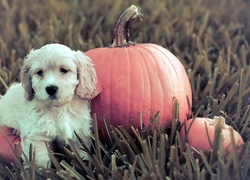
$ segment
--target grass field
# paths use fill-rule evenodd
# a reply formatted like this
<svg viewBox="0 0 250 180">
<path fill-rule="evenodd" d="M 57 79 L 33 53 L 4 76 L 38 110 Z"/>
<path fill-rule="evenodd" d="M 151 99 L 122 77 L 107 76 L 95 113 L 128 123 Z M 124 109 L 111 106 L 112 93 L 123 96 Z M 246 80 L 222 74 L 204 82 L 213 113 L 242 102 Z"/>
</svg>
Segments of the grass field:
<svg viewBox="0 0 250 180">
<path fill-rule="evenodd" d="M 79 49 L 84 51 L 98 47 L 108 46 L 111 39 L 111 30 L 119 14 L 132 4 L 139 6 L 143 14 L 143 20 L 133 22 L 131 29 L 131 40 L 138 43 L 144 43 L 148 42 L 158 44 L 168 49 L 177 56 L 184 66 L 190 79 L 193 93 L 193 104 L 192 108 L 193 116 L 208 117 L 219 115 L 226 117 L 226 123 L 230 125 L 241 134 L 245 142 L 241 152 L 237 154 L 222 155 L 214 149 L 207 155 L 200 159 L 196 159 L 192 154 L 189 146 L 179 141 L 179 124 L 168 132 L 158 129 L 153 135 L 143 130 L 139 131 L 134 140 L 126 142 L 100 142 L 96 131 L 92 132 L 93 146 L 92 158 L 88 163 L 71 154 L 73 148 L 66 153 L 67 159 L 60 164 L 54 159 L 55 168 L 49 170 L 37 167 L 32 162 L 25 166 L 19 164 L 15 167 L 0 161 L 0 172 L 6 173 L 6 178 L 26 179 L 51 177 L 53 179 L 79 179 L 83 178 L 92 179 L 184 179 L 250 179 L 250 145 L 249 141 L 250 127 L 250 43 L 250 1 L 246 0 L 168 0 L 164 1 L 160 0 L 126 0 L 106 1 L 88 0 L 83 1 L 75 0 L 1 0 L 0 8 L 0 94 L 4 94 L 10 85 L 16 81 L 20 81 L 19 74 L 25 55 L 33 48 L 39 48 L 45 44 L 55 42 L 64 44 L 73 49 Z M 120 128 L 113 130 L 113 134 L 126 133 L 126 131 Z M 133 138 L 128 135 L 124 139 Z"/>
</svg>

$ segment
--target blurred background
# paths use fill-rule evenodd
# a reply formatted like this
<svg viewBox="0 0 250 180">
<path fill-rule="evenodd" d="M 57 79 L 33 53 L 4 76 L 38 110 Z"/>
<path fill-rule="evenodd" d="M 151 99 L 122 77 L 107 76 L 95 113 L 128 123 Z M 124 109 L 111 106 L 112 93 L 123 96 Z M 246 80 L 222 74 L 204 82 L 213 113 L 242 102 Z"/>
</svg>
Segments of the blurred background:
<svg viewBox="0 0 250 180">
<path fill-rule="evenodd" d="M 145 1 L 141 0 L 118 0 L 114 1 L 110 0 L 101 1 L 93 0 L 21 0 L 1 0 L 0 5 L 0 76 L 2 79 L 0 83 L 0 93 L 6 92 L 5 82 L 8 87 L 13 82 L 18 80 L 18 73 L 24 57 L 32 48 L 38 48 L 45 44 L 55 42 L 65 44 L 74 49 L 86 50 L 98 47 L 108 46 L 110 42 L 112 28 L 119 14 L 126 8 L 132 4 L 137 5 L 141 10 L 144 16 L 142 21 L 135 21 L 131 28 L 131 40 L 138 43 L 150 42 L 158 44 L 167 48 L 180 58 L 186 69 L 193 68 L 198 56 L 203 56 L 207 52 L 206 62 L 202 63 L 199 73 L 206 74 L 211 76 L 213 69 L 211 64 L 215 63 L 222 52 L 225 54 L 220 61 L 226 61 L 234 56 L 240 58 L 240 48 L 244 45 L 245 49 L 249 50 L 250 34 L 250 13 L 248 9 L 249 1 L 239 0 L 223 0 L 219 1 L 211 0 L 149 0 Z M 237 62 L 231 62 L 231 65 L 238 66 L 230 70 L 234 70 L 240 66 Z M 247 53 L 247 60 L 249 60 L 249 53 Z"/>
</svg>

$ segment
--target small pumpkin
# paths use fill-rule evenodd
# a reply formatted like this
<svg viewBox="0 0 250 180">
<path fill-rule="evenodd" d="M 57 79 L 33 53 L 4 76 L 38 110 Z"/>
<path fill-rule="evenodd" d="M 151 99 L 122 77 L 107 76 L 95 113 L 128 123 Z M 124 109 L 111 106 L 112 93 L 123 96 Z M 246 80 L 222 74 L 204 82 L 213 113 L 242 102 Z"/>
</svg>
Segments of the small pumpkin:
<svg viewBox="0 0 250 180">
<path fill-rule="evenodd" d="M 219 116 L 215 116 L 213 119 L 209 118 L 202 118 L 196 117 L 198 118 L 188 120 L 182 127 L 180 134 L 181 138 L 184 143 L 187 139 L 187 141 L 190 146 L 198 151 L 200 150 L 204 152 L 205 153 L 209 153 L 212 147 L 215 140 L 215 132 L 216 128 L 221 127 L 222 143 L 222 147 L 226 153 L 227 154 L 231 152 L 233 143 L 235 143 L 236 148 L 240 149 L 240 148 L 244 143 L 244 142 L 240 134 L 236 131 L 230 126 L 225 123 L 225 119 L 223 117 Z M 231 129 L 233 137 L 233 139 L 231 138 L 230 129 Z"/>
<path fill-rule="evenodd" d="M 102 90 L 99 95 L 94 98 L 91 103 L 91 112 L 96 114 L 99 128 L 105 128 L 103 117 L 105 115 L 109 124 L 116 126 L 122 125 L 124 128 L 128 128 L 132 123 L 136 128 L 141 128 L 140 119 L 141 116 L 144 126 L 149 126 L 151 115 L 150 108 L 154 114 L 159 111 L 159 123 L 164 125 L 169 128 L 172 120 L 175 97 L 179 103 L 179 118 L 182 123 L 189 114 L 189 105 L 192 105 L 192 96 L 190 83 L 186 72 L 180 61 L 168 50 L 158 45 L 149 43 L 139 44 L 135 44 L 129 40 L 129 28 L 130 24 L 135 18 L 140 17 L 140 13 L 137 7 L 132 5 L 121 14 L 114 27 L 112 43 L 110 47 L 101 48 L 97 48 L 84 52 L 93 60 L 97 74 L 99 86 Z M 187 97 L 191 103 L 188 105 Z"/>
</svg>

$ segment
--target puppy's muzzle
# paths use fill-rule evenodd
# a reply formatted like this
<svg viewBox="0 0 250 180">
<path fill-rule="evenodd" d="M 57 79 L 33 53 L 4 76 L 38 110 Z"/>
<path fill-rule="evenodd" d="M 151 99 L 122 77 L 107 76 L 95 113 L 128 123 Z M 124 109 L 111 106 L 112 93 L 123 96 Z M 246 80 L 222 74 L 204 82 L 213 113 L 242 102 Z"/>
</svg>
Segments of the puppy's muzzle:
<svg viewBox="0 0 250 180">
<path fill-rule="evenodd" d="M 46 91 L 48 95 L 52 98 L 56 98 L 56 94 L 58 90 L 58 87 L 53 85 L 46 87 Z"/>
</svg>

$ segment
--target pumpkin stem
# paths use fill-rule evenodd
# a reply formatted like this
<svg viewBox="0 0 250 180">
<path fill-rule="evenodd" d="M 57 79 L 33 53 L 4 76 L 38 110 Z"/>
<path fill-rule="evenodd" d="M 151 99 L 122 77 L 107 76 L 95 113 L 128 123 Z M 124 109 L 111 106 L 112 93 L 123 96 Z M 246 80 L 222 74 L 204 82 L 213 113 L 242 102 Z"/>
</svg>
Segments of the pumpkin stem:
<svg viewBox="0 0 250 180">
<path fill-rule="evenodd" d="M 221 116 L 214 116 L 213 121 L 209 124 L 214 125 L 218 123 L 221 123 L 223 129 L 224 128 L 225 128 L 226 123 L 225 122 L 225 118 L 224 118 Z"/>
<path fill-rule="evenodd" d="M 118 18 L 115 24 L 113 29 L 112 40 L 110 47 L 126 47 L 132 45 L 134 45 L 134 43 L 129 39 L 130 35 L 129 31 L 130 25 L 133 22 L 134 18 L 135 20 L 138 16 L 141 21 L 142 16 L 141 12 L 139 10 L 136 6 L 132 5 L 124 11 Z"/>
</svg>

